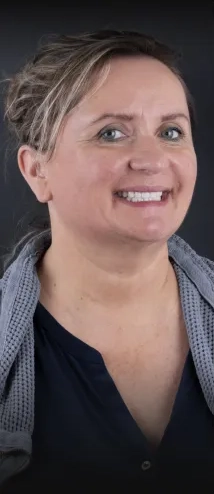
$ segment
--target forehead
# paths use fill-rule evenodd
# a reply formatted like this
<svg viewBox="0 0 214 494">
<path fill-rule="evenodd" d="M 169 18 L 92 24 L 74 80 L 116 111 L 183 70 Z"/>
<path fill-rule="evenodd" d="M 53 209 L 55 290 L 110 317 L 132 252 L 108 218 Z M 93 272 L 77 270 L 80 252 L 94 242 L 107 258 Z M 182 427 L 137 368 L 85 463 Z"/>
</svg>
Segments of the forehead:
<svg viewBox="0 0 214 494">
<path fill-rule="evenodd" d="M 181 83 L 174 73 L 166 66 L 157 60 L 150 57 L 138 56 L 140 57 L 123 57 L 114 59 L 110 62 L 107 76 L 102 81 L 102 76 L 90 93 L 82 100 L 77 109 L 81 113 L 90 113 L 97 114 L 103 112 L 118 111 L 129 111 L 140 115 L 145 113 L 150 115 L 160 113 L 179 111 L 185 111 L 188 115 L 188 107 L 184 90 Z"/>
</svg>

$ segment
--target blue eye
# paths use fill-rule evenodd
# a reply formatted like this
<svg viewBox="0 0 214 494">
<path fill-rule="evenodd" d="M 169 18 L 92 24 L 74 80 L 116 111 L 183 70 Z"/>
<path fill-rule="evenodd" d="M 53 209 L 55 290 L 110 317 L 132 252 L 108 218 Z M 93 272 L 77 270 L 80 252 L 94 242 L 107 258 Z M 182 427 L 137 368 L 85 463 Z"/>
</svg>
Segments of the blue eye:
<svg viewBox="0 0 214 494">
<path fill-rule="evenodd" d="M 104 140 L 105 141 L 111 142 L 116 141 L 120 139 L 122 138 L 120 137 L 124 137 L 124 133 L 118 129 L 110 128 L 103 131 L 99 132 L 98 136 L 99 138 Z"/>
<path fill-rule="evenodd" d="M 162 131 L 161 134 L 165 139 L 173 141 L 177 141 L 181 138 L 184 137 L 184 133 L 179 128 L 175 127 L 169 127 Z"/>
</svg>

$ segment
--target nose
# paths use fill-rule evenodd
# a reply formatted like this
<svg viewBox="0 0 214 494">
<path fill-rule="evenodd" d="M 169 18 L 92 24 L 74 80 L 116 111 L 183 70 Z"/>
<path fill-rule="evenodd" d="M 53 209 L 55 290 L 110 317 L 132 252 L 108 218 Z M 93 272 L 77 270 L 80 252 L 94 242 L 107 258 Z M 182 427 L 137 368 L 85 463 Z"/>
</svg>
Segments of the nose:
<svg viewBox="0 0 214 494">
<path fill-rule="evenodd" d="M 155 137 L 145 136 L 141 137 L 137 139 L 133 145 L 132 152 L 129 163 L 129 167 L 134 170 L 141 170 L 147 173 L 159 173 L 163 169 L 165 169 L 168 165 L 168 159 L 166 153 L 159 143 L 158 144 Z"/>
</svg>

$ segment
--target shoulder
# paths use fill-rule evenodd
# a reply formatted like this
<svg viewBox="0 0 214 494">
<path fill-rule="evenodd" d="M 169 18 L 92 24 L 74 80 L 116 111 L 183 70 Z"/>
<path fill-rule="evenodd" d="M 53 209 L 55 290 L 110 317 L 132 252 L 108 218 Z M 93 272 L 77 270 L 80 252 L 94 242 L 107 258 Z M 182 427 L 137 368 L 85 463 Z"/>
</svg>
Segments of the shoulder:
<svg viewBox="0 0 214 494">
<path fill-rule="evenodd" d="M 206 267 L 210 268 L 212 272 L 214 269 L 214 261 L 204 256 L 202 256 L 185 240 L 181 237 L 175 234 L 174 234 L 169 238 L 168 242 L 169 254 L 173 257 L 180 259 L 178 260 L 183 260 L 183 263 L 187 262 L 195 264 L 201 267 L 206 269 Z"/>
<path fill-rule="evenodd" d="M 175 262 L 178 267 L 178 269 L 188 276 L 197 287 L 200 288 L 200 291 L 208 291 L 210 295 L 214 290 L 214 261 L 204 256 L 202 256 L 186 241 L 178 235 L 174 234 L 169 238 L 168 243 L 168 250 L 169 254 Z"/>
<path fill-rule="evenodd" d="M 11 284 L 11 289 L 13 285 L 13 280 L 11 280 L 11 276 L 12 266 L 11 264 L 5 271 L 3 274 L 2 278 L 0 278 L 0 316 L 1 314 L 1 310 L 4 296 L 7 290 L 9 284 Z"/>
<path fill-rule="evenodd" d="M 1 308 L 2 294 L 2 279 L 0 279 L 0 315 L 1 313 Z"/>
</svg>

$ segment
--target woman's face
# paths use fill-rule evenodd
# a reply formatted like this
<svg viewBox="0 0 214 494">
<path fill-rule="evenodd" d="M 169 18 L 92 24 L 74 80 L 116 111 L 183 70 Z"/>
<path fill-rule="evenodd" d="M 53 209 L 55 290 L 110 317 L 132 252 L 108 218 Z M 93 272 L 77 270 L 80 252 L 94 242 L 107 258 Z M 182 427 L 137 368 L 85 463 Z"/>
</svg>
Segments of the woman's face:
<svg viewBox="0 0 214 494">
<path fill-rule="evenodd" d="M 52 197 L 49 208 L 52 224 L 57 232 L 57 224 L 81 237 L 85 236 L 105 242 L 156 241 L 167 240 L 182 224 L 191 202 L 197 175 L 197 163 L 192 139 L 189 112 L 184 91 L 181 84 L 174 74 L 163 64 L 152 58 L 141 57 L 135 58 L 128 57 L 112 60 L 107 78 L 97 91 L 91 92 L 73 111 L 66 119 L 64 127 L 58 138 L 55 153 L 48 165 L 48 179 Z M 172 189 L 167 202 L 161 206 L 157 203 L 144 206 L 133 206 L 132 202 L 115 197 L 115 191 L 141 189 L 145 186 L 157 186 L 161 189 Z"/>
</svg>

